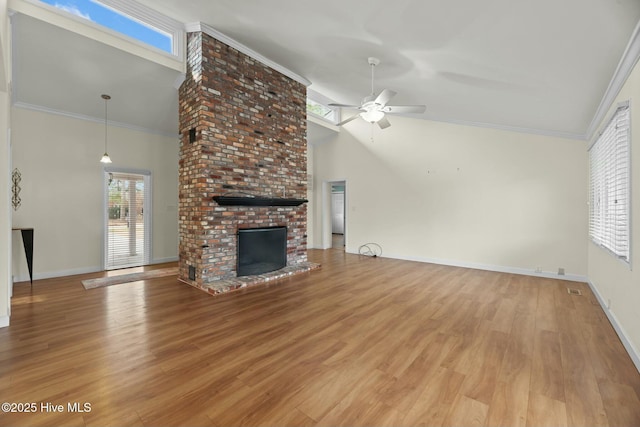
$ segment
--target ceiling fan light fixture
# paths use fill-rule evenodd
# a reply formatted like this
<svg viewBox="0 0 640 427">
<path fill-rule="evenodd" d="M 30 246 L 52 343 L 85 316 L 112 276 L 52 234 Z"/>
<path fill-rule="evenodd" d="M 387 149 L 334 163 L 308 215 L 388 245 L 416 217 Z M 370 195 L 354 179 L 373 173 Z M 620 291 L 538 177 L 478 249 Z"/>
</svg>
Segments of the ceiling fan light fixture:
<svg viewBox="0 0 640 427">
<path fill-rule="evenodd" d="M 366 121 L 372 123 L 376 123 L 382 119 L 385 115 L 383 111 L 377 110 L 369 110 L 360 113 L 361 118 L 362 118 Z"/>
<path fill-rule="evenodd" d="M 338 123 L 337 126 L 341 126 L 354 120 L 360 118 L 372 124 L 377 123 L 381 129 L 386 129 L 391 125 L 385 114 L 420 114 L 424 112 L 427 106 L 422 105 L 388 105 L 389 101 L 397 94 L 394 90 L 386 89 L 382 90 L 378 95 L 375 94 L 374 81 L 374 70 L 376 66 L 380 64 L 380 60 L 371 56 L 368 60 L 371 70 L 371 93 L 363 99 L 360 105 L 354 105 L 330 103 L 329 106 L 334 107 L 354 109 L 360 112 Z"/>
</svg>

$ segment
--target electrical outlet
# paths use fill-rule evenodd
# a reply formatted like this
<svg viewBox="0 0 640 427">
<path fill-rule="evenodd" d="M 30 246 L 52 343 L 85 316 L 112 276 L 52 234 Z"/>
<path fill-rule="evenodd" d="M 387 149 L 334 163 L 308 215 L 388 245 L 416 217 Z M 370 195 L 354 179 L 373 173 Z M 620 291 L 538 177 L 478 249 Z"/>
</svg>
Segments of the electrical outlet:
<svg viewBox="0 0 640 427">
<path fill-rule="evenodd" d="M 535 269 L 535 273 L 542 273 L 542 271 L 540 267 L 536 267 Z"/>
<path fill-rule="evenodd" d="M 559 268 L 558 269 L 558 275 L 565 275 L 565 269 L 561 267 Z"/>
</svg>

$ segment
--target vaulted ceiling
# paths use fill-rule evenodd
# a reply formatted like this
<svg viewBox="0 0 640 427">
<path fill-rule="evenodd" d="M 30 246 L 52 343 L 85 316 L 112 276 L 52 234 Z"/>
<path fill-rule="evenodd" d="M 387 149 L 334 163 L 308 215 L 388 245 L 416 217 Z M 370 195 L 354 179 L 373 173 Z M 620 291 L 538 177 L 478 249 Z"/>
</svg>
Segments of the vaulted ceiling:
<svg viewBox="0 0 640 427">
<path fill-rule="evenodd" d="M 109 121 L 162 134 L 178 135 L 178 116 L 177 93 L 174 84 L 179 77 L 179 72 L 126 52 L 23 14 L 17 14 L 12 18 L 13 44 L 13 101 L 19 106 L 56 112 L 82 118 L 104 120 L 104 102 L 99 95 L 104 93 L 113 96 L 109 103 Z"/>
<path fill-rule="evenodd" d="M 383 60 L 376 70 L 376 92 L 386 87 L 398 92 L 394 104 L 426 104 L 428 111 L 417 117 L 460 123 L 492 126 L 580 138 L 587 134 L 608 86 L 640 19 L 640 2 L 636 0 L 539 0 L 535 1 L 419 0 L 326 0 L 321 2 L 294 0 L 216 0 L 138 0 L 143 4 L 184 23 L 203 22 L 312 82 L 310 88 L 340 103 L 357 103 L 370 92 L 370 72 L 366 57 L 374 56 Z M 176 72 L 31 18 L 19 16 L 14 21 L 14 70 L 15 102 L 100 117 L 103 106 L 98 94 L 112 91 L 114 119 L 167 133 L 177 133 Z"/>
</svg>

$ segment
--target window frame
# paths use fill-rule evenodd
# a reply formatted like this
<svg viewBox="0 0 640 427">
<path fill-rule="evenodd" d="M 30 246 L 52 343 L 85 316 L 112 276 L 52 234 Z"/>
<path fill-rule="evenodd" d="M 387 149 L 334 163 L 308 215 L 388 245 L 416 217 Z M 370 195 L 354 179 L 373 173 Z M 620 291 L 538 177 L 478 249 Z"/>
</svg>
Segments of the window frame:
<svg viewBox="0 0 640 427">
<path fill-rule="evenodd" d="M 631 133 L 631 101 L 625 101 L 618 104 L 602 129 L 588 149 L 589 163 L 589 195 L 588 228 L 589 238 L 592 242 L 631 268 L 632 250 L 632 206 Z M 618 203 L 617 197 L 620 193 L 613 193 L 611 189 L 618 191 L 623 188 L 626 205 L 620 213 L 615 207 L 610 207 L 612 197 L 614 205 Z M 626 241 L 626 252 L 620 249 L 621 244 L 616 237 L 623 233 L 621 241 Z M 617 129 L 621 121 L 625 127 L 622 131 L 624 140 L 619 142 L 620 133 Z M 617 158 L 621 154 L 626 157 L 621 159 Z M 612 166 L 616 172 L 612 173 Z M 622 227 L 622 232 L 617 231 Z"/>
<path fill-rule="evenodd" d="M 169 54 L 182 59 L 184 53 L 185 35 L 184 24 L 139 3 L 126 0 L 93 0 L 114 11 L 151 28 L 157 31 L 166 33 L 171 37 L 172 45 L 172 52 Z M 165 53 L 169 52 L 151 46 Z M 124 36 L 130 38 L 130 36 Z"/>
<path fill-rule="evenodd" d="M 340 110 L 341 109 L 327 105 L 333 102 L 328 98 L 312 90 L 308 89 L 307 92 L 307 101 L 306 99 L 307 106 L 306 110 L 307 114 L 331 124 L 335 125 L 340 122 L 341 116 Z M 330 119 L 325 116 L 320 115 L 308 109 L 309 100 L 310 101 L 315 104 L 317 104 L 333 112 L 333 117 L 334 118 Z"/>
<path fill-rule="evenodd" d="M 82 23 L 138 45 L 157 53 L 179 60 L 183 60 L 185 53 L 185 42 L 186 38 L 183 24 L 175 20 L 141 4 L 124 0 L 91 0 L 101 6 L 151 29 L 156 32 L 166 34 L 171 40 L 171 53 L 158 47 L 119 31 L 111 27 L 80 17 L 61 8 L 51 5 L 40 0 L 25 0 L 28 2 L 39 7 Z"/>
<path fill-rule="evenodd" d="M 310 114 L 317 118 L 324 120 L 333 124 L 337 123 L 335 120 L 336 113 L 335 109 L 328 106 L 313 99 L 314 98 L 307 97 L 307 114 Z M 323 115 L 317 113 L 309 108 L 309 105 L 316 105 L 327 110 L 327 114 Z M 331 118 L 326 116 L 330 115 Z"/>
</svg>

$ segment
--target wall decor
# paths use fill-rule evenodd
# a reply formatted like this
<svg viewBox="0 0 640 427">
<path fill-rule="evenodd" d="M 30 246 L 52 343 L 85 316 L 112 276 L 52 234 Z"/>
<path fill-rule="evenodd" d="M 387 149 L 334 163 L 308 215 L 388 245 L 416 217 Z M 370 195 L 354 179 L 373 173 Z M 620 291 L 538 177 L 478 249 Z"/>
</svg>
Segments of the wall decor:
<svg viewBox="0 0 640 427">
<path fill-rule="evenodd" d="M 21 189 L 20 185 L 21 179 L 21 173 L 16 167 L 12 172 L 12 205 L 15 211 L 20 207 L 21 203 L 20 193 Z"/>
</svg>

